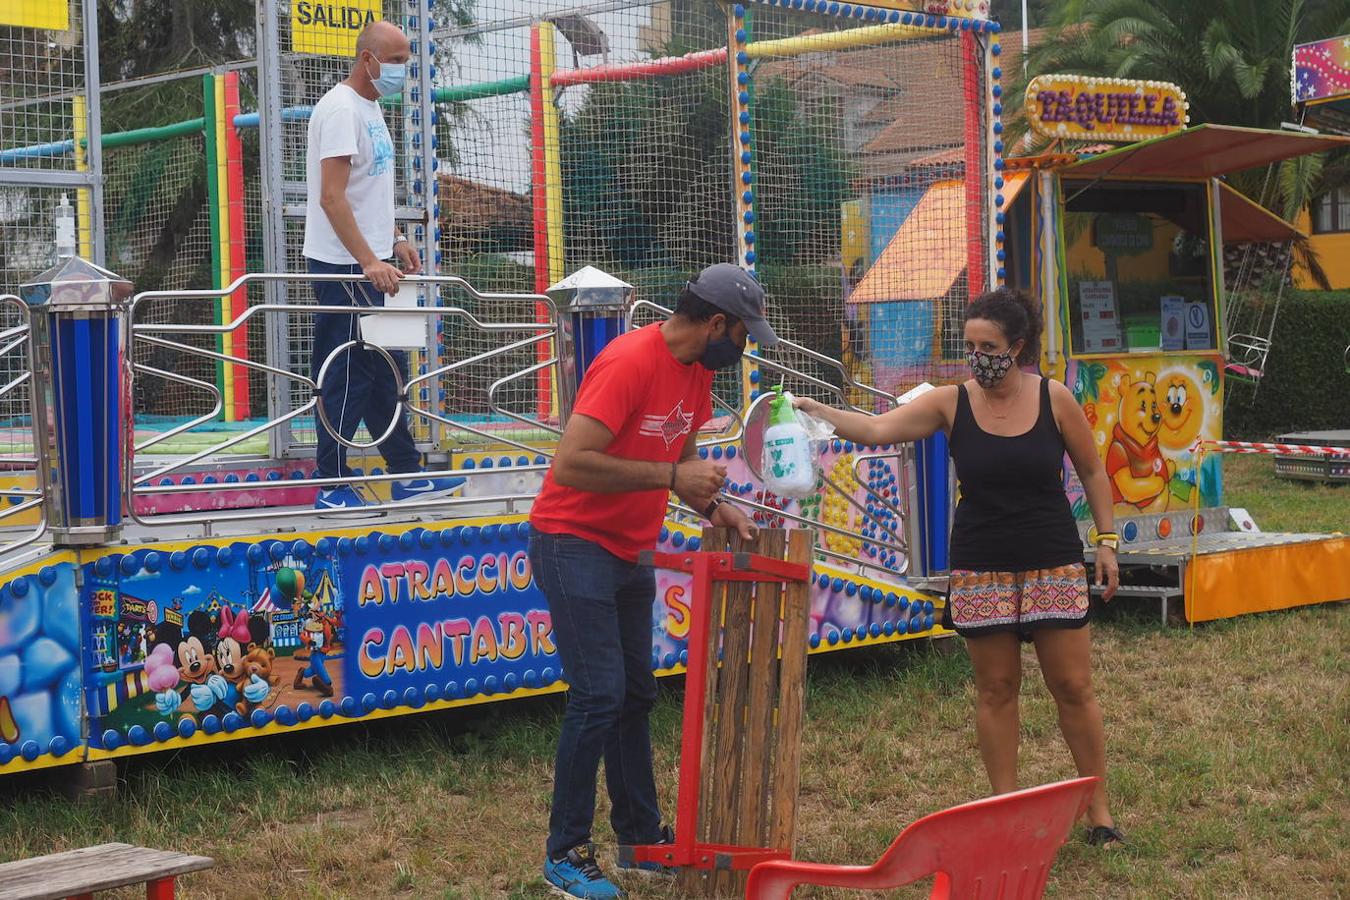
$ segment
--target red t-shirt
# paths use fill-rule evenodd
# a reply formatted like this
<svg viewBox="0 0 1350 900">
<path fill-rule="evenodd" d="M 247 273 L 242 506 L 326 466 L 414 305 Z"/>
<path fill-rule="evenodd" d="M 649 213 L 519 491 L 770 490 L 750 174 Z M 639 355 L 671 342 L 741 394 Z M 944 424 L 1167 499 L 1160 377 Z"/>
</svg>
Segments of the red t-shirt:
<svg viewBox="0 0 1350 900">
<path fill-rule="evenodd" d="M 603 423 L 615 436 L 603 452 L 614 457 L 657 462 L 676 462 L 689 436 L 711 418 L 711 387 L 714 373 L 698 363 L 682 364 L 670 353 L 658 323 L 614 338 L 598 356 L 584 376 L 573 411 Z M 654 547 L 664 520 L 669 493 L 666 489 L 617 493 L 598 493 L 557 485 L 550 470 L 531 511 L 531 525 L 543 533 L 574 535 L 596 543 L 623 560 L 636 561 L 640 552 Z"/>
</svg>

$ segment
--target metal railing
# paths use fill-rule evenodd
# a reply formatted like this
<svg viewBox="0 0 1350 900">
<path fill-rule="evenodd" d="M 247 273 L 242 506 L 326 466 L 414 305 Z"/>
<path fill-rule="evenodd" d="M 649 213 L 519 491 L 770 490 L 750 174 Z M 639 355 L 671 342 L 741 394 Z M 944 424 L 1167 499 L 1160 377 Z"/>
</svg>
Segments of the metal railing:
<svg viewBox="0 0 1350 900">
<path fill-rule="evenodd" d="M 364 440 L 340 435 L 320 401 L 321 387 L 337 356 L 358 347 L 377 353 L 392 369 L 398 398 L 394 417 L 435 424 L 448 435 L 470 436 L 496 451 L 514 447 L 534 460 L 507 469 L 447 464 L 412 477 L 464 478 L 464 490 L 454 497 L 369 503 L 358 513 L 443 514 L 457 507 L 506 508 L 533 501 L 553 450 L 465 420 L 440 407 L 438 391 L 425 389 L 487 363 L 495 363 L 494 378 L 486 388 L 486 407 L 492 419 L 522 424 L 556 438 L 562 431 L 555 422 L 516 411 L 501 397 L 512 384 L 526 379 L 533 386 L 540 371 L 558 376 L 559 315 L 555 302 L 545 295 L 480 292 L 457 276 L 421 276 L 407 279 L 435 294 L 435 301 L 416 307 L 380 307 L 380 315 L 420 318 L 430 324 L 452 318 L 482 338 L 501 342 L 459 358 L 430 360 L 417 374 L 405 374 L 390 351 L 356 339 L 342 343 L 320 362 L 314 375 L 224 349 L 251 325 L 323 313 L 357 316 L 366 308 L 266 301 L 247 306 L 230 320 L 208 325 L 199 304 L 212 311 L 236 291 L 277 282 L 360 282 L 360 275 L 249 274 L 218 290 L 155 291 L 138 293 L 122 310 L 125 338 L 122 397 L 135 398 L 138 380 L 159 379 L 191 388 L 204 402 L 198 413 L 158 433 L 138 434 L 136 410 L 128 410 L 120 476 L 123 502 L 128 519 L 147 528 L 198 526 L 208 535 L 217 524 L 252 520 L 345 519 L 357 510 L 319 511 L 274 492 L 350 485 L 359 489 L 410 478 L 411 473 L 373 472 L 330 477 L 294 472 L 287 478 L 233 479 L 209 476 L 241 444 L 282 431 L 290 441 L 290 424 L 305 416 L 352 452 L 376 450 L 394 426 Z M 841 526 L 777 508 L 736 493 L 727 498 L 743 508 L 855 541 L 873 554 L 848 555 L 822 544 L 817 556 L 893 575 L 909 571 L 913 460 L 907 448 L 859 448 L 844 484 L 827 476 L 824 483 L 860 513 L 853 526 Z M 47 531 L 50 479 L 41 449 L 48 444 L 45 391 L 34 349 L 29 308 L 18 297 L 2 296 L 0 303 L 16 309 L 19 323 L 0 332 L 0 410 L 6 398 L 25 398 L 32 453 L 0 455 L 0 463 L 33 476 L 35 486 L 9 488 L 10 505 L 0 507 L 0 555 L 34 542 Z M 286 395 L 292 383 L 308 394 L 307 399 L 202 445 L 199 440 L 174 456 L 162 455 L 173 439 L 220 422 L 227 401 L 219 383 L 187 372 L 192 366 L 151 364 L 149 352 L 263 376 L 271 398 Z M 896 397 L 853 379 L 842 362 L 786 340 L 780 350 L 839 373 L 838 384 L 815 376 L 759 351 L 747 361 L 822 393 L 849 409 L 848 392 L 857 391 L 897 405 Z M 715 395 L 714 402 L 726 422 L 722 432 L 698 441 L 702 448 L 735 444 L 744 438 L 746 410 Z M 862 468 L 877 460 L 892 462 L 900 482 L 889 498 L 869 484 Z M 234 499 L 235 508 L 152 510 L 155 505 L 207 494 Z M 546 310 L 549 321 L 497 319 L 490 312 L 496 306 Z M 142 321 L 155 302 L 172 301 L 185 322 Z M 310 452 L 287 443 L 287 453 L 231 458 L 275 465 Z M 672 311 L 648 300 L 634 302 L 627 321 L 644 312 L 667 317 Z M 440 302 L 443 288 L 463 291 L 475 308 Z M 5 525 L 32 511 L 37 526 L 23 534 Z M 698 518 L 694 511 L 674 502 L 670 507 L 677 515 Z M 515 368 L 502 373 L 501 361 L 515 356 Z M 276 504 L 255 502 L 271 493 L 280 499 Z"/>
<path fill-rule="evenodd" d="M 33 486 L 25 487 L 14 484 L 0 491 L 0 556 L 6 559 L 41 538 L 48 529 L 49 474 L 43 458 L 48 440 L 45 391 L 38 377 L 38 364 L 34 346 L 30 308 L 18 296 L 0 294 L 0 308 L 6 321 L 15 321 L 0 331 L 0 406 L 9 420 L 10 441 L 9 452 L 0 452 L 1 477 L 21 482 L 31 477 Z M 26 437 L 30 442 L 21 450 L 16 439 Z M 36 522 L 23 521 L 31 516 Z"/>
<path fill-rule="evenodd" d="M 543 295 L 482 293 L 457 276 L 422 276 L 405 279 L 409 284 L 459 288 L 479 303 L 541 304 L 550 312 L 550 321 L 492 321 L 461 306 L 433 304 L 415 307 L 361 307 L 287 303 L 258 303 L 221 325 L 141 322 L 137 315 L 149 302 L 165 300 L 214 303 L 248 285 L 271 282 L 360 282 L 360 275 L 285 275 L 264 273 L 247 275 L 218 290 L 142 292 L 127 307 L 128 343 L 124 376 L 127 396 L 135 396 L 136 377 L 156 377 L 197 388 L 209 396 L 211 409 L 165 431 L 128 444 L 122 476 L 129 518 L 144 526 L 196 524 L 209 531 L 213 523 L 236 520 L 351 516 L 352 510 L 334 513 L 311 509 L 270 507 L 145 515 L 136 501 L 156 496 L 354 486 L 408 479 L 411 473 L 363 474 L 337 477 L 299 477 L 270 481 L 158 484 L 175 473 L 185 474 L 250 440 L 273 432 L 308 414 L 339 443 L 354 451 L 376 449 L 402 416 L 436 423 L 448 431 L 471 434 L 498 447 L 510 447 L 548 458 L 552 452 L 476 426 L 414 401 L 419 389 L 474 365 L 549 343 L 556 347 L 556 305 Z M 265 316 L 328 313 L 356 316 L 364 312 L 437 321 L 451 317 L 486 335 L 531 332 L 523 337 L 464 358 L 432 366 L 412 377 L 406 377 L 388 350 L 358 340 L 346 341 L 328 354 L 314 377 L 251 358 L 187 343 L 193 337 L 222 338 Z M 143 463 L 145 451 L 220 418 L 224 401 L 218 384 L 135 361 L 141 347 L 151 347 L 264 374 L 275 383 L 293 382 L 309 390 L 309 400 L 211 445 L 166 462 Z M 321 383 L 337 356 L 359 346 L 378 353 L 393 370 L 399 398 L 390 428 L 367 442 L 345 438 L 335 429 L 319 399 Z M 467 490 L 465 496 L 369 504 L 360 511 L 412 513 L 488 503 L 512 504 L 533 499 L 533 490 L 480 495 Z M 492 413 L 557 435 L 561 431 L 551 423 L 526 417 L 503 406 L 498 393 L 509 383 L 558 366 L 556 354 L 494 380 L 488 390 L 487 403 Z M 478 479 L 501 478 L 503 471 L 474 468 L 439 468 L 420 473 L 414 477 Z M 548 465 L 532 464 L 511 467 L 510 473 L 544 473 Z"/>
</svg>

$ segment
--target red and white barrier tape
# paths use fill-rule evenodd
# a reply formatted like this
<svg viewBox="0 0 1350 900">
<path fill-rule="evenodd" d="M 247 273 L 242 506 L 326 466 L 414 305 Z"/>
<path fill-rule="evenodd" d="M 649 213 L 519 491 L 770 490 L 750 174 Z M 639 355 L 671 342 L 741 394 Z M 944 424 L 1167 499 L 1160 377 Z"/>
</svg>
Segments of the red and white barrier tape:
<svg viewBox="0 0 1350 900">
<path fill-rule="evenodd" d="M 1193 446 L 1192 451 L 1201 449 L 1229 453 L 1245 453 L 1287 455 L 1331 456 L 1350 456 L 1350 447 L 1322 446 L 1215 440 L 1201 440 Z"/>
</svg>

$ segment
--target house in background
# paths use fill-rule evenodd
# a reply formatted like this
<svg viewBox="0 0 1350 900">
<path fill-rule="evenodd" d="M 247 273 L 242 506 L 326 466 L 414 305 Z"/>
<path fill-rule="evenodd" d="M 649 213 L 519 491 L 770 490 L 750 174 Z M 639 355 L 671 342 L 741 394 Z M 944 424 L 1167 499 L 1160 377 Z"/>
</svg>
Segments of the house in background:
<svg viewBox="0 0 1350 900">
<path fill-rule="evenodd" d="M 1296 121 L 1329 134 L 1350 134 L 1350 34 L 1296 46 L 1293 60 L 1293 97 Z M 1298 218 L 1296 225 L 1310 236 L 1311 245 L 1332 289 L 1350 289 L 1350 184 L 1342 184 L 1316 199 L 1309 210 Z M 1295 271 L 1294 281 L 1298 287 L 1318 288 L 1307 272 L 1300 268 Z"/>
<path fill-rule="evenodd" d="M 1330 288 L 1334 290 L 1350 290 L 1350 184 L 1333 189 L 1316 200 L 1309 211 L 1303 213 L 1294 221 L 1299 230 L 1309 234 L 1309 241 L 1325 274 Z M 1320 287 L 1302 266 L 1295 268 L 1294 282 L 1297 287 L 1316 290 Z"/>
</svg>

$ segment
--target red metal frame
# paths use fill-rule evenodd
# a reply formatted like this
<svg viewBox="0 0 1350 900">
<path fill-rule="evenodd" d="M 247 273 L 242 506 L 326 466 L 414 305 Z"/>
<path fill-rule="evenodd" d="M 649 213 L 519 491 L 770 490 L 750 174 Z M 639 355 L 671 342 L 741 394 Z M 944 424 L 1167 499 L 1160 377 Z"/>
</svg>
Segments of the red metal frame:
<svg viewBox="0 0 1350 900">
<path fill-rule="evenodd" d="M 175 900 L 175 884 L 176 876 L 145 881 L 147 900 Z M 66 900 L 93 900 L 94 893 L 84 893 L 69 896 Z"/>
<path fill-rule="evenodd" d="M 982 139 L 983 83 L 979 62 L 980 46 L 974 32 L 968 31 L 962 34 L 962 62 L 965 144 L 964 175 L 966 198 L 966 223 L 968 300 L 972 301 L 986 290 L 986 271 L 984 239 L 986 223 L 983 200 L 985 187 L 984 170 L 984 143 Z"/>
<path fill-rule="evenodd" d="M 226 192 L 228 196 L 227 211 L 230 233 L 229 265 L 229 282 L 247 273 L 245 250 L 247 242 L 245 208 L 245 193 L 242 145 L 234 120 L 239 111 L 238 72 L 224 73 L 225 116 L 222 125 L 225 131 L 226 157 Z M 250 418 L 249 368 L 232 363 L 226 376 L 234 380 L 234 415 L 240 422 Z M 244 323 L 235 330 L 232 345 L 232 354 L 242 359 L 249 359 L 248 338 L 248 326 Z M 229 302 L 230 318 L 237 318 L 245 314 L 248 308 L 247 288 L 240 288 L 231 295 Z"/>
<path fill-rule="evenodd" d="M 689 573 L 692 577 L 692 617 L 689 635 L 675 834 L 674 844 L 643 845 L 620 848 L 624 859 L 634 863 L 650 862 L 673 867 L 746 870 L 763 861 L 789 859 L 789 851 L 698 842 L 697 837 L 706 692 L 707 651 L 715 582 L 737 581 L 803 583 L 810 580 L 810 565 L 784 561 L 756 554 L 727 552 L 643 553 L 643 561 L 658 568 Z"/>
<path fill-rule="evenodd" d="M 544 294 L 550 285 L 550 255 L 547 213 L 547 180 L 545 160 L 544 93 L 540 26 L 537 22 L 530 29 L 530 76 L 529 80 L 531 111 L 531 179 L 535 293 Z M 542 420 L 548 420 L 552 409 L 550 372 L 545 368 L 536 373 L 537 413 Z M 545 363 L 555 349 L 548 342 L 540 342 L 536 347 L 536 362 Z M 538 301 L 535 305 L 536 322 L 547 323 L 550 317 L 548 305 Z M 560 341 L 555 351 L 561 353 Z"/>
</svg>

